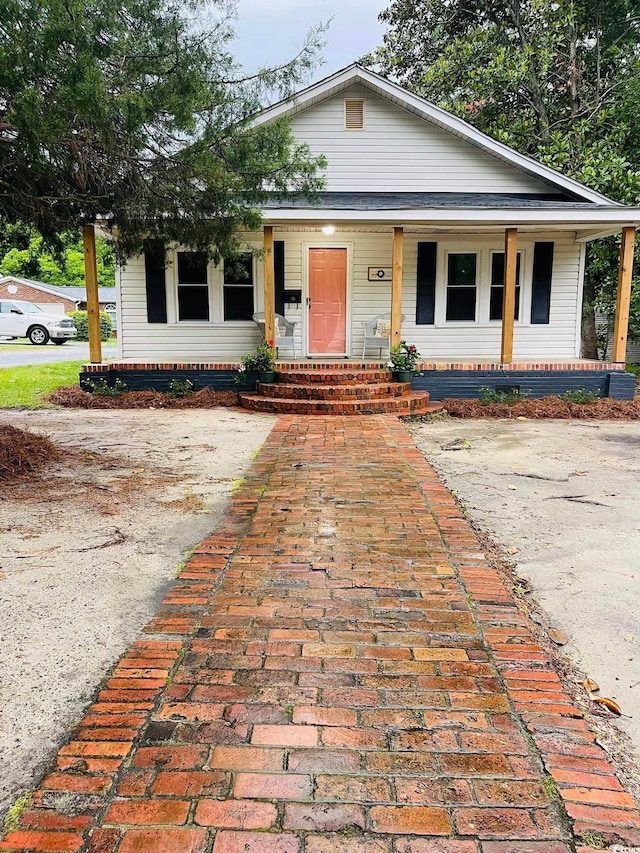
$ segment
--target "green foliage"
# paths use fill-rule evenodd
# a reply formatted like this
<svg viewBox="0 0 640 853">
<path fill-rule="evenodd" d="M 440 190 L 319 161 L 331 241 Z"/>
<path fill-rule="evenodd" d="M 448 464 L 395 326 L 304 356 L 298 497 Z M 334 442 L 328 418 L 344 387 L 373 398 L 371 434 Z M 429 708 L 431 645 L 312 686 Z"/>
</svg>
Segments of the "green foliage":
<svg viewBox="0 0 640 853">
<path fill-rule="evenodd" d="M 20 825 L 20 819 L 23 813 L 30 807 L 33 795 L 27 792 L 16 800 L 6 813 L 2 826 L 3 833 L 7 833 L 18 830 Z"/>
<path fill-rule="evenodd" d="M 0 275 L 12 275 L 35 280 L 58 286 L 84 286 L 84 256 L 82 242 L 78 234 L 69 232 L 59 235 L 54 246 L 48 247 L 41 236 L 33 229 L 21 225 L 5 227 L 0 233 Z M 96 239 L 98 284 L 103 287 L 115 285 L 115 260 L 113 246 L 101 237 Z"/>
<path fill-rule="evenodd" d="M 599 833 L 591 831 L 586 831 L 581 834 L 579 840 L 584 846 L 592 848 L 595 850 L 605 850 L 608 848 L 608 844 L 604 837 Z"/>
<path fill-rule="evenodd" d="M 637 0 L 568 0 L 556 3 L 540 0 L 395 0 L 379 16 L 387 28 L 381 48 L 364 60 L 384 74 L 453 112 L 493 137 L 622 203 L 640 204 L 640 27 Z M 594 309 L 610 312 L 617 282 L 619 240 L 613 239 L 590 245 L 585 286 L 585 355 L 597 357 Z M 640 281 L 635 281 L 630 332 L 640 336 Z"/>
<path fill-rule="evenodd" d="M 72 361 L 51 364 L 37 365 L 29 365 L 6 368 L 0 368 L 0 408 L 12 408 L 16 407 L 39 408 L 47 406 L 46 397 L 50 392 L 62 386 L 77 385 L 79 372 L 83 361 Z"/>
<path fill-rule="evenodd" d="M 510 391 L 500 391 L 487 387 L 480 387 L 478 390 L 480 403 L 484 405 L 497 404 L 503 404 L 512 405 L 522 400 L 527 398 L 528 394 L 526 391 L 514 389 Z"/>
<path fill-rule="evenodd" d="M 74 321 L 77 331 L 76 341 L 89 341 L 88 315 L 87 311 L 77 311 L 68 314 Z M 105 342 L 110 339 L 112 331 L 112 320 L 109 314 L 105 312 L 100 312 L 100 333 L 101 341 Z"/>
<path fill-rule="evenodd" d="M 263 341 L 256 349 L 254 353 L 249 353 L 241 358 L 241 367 L 239 372 L 242 374 L 253 371 L 264 372 L 272 372 L 275 368 L 275 362 L 273 345 L 273 341 Z"/>
<path fill-rule="evenodd" d="M 121 396 L 128 391 L 126 383 L 117 377 L 115 381 L 112 385 L 105 379 L 101 378 L 96 380 L 85 379 L 83 383 L 83 389 L 93 394 L 100 396 L 117 397 Z"/>
<path fill-rule="evenodd" d="M 595 403 L 600 399 L 600 395 L 598 392 L 590 391 L 583 389 L 578 389 L 574 390 L 569 390 L 562 394 L 561 397 L 565 402 L 574 403 L 580 405 L 591 405 Z"/>
<path fill-rule="evenodd" d="M 184 398 L 192 394 L 195 389 L 194 383 L 190 380 L 180 380 L 174 379 L 170 382 L 167 394 L 174 399 Z"/>
<path fill-rule="evenodd" d="M 399 345 L 390 348 L 390 353 L 389 366 L 395 371 L 415 371 L 421 356 L 415 345 L 409 345 L 406 341 L 402 340 Z"/>
<path fill-rule="evenodd" d="M 102 219 L 111 228 L 118 256 L 124 259 L 140 251 L 146 239 L 160 238 L 217 256 L 232 254 L 237 248 L 237 231 L 253 230 L 260 222 L 259 208 L 270 191 L 279 195 L 311 194 L 321 186 L 315 172 L 324 159 L 312 156 L 307 147 L 296 143 L 286 120 L 254 126 L 251 120 L 268 99 L 288 93 L 307 77 L 322 43 L 322 26 L 311 31 L 297 57 L 281 66 L 246 75 L 230 54 L 236 3 L 231 0 L 191 0 L 185 4 L 171 0 L 0 0 L 0 184 L 0 219 L 10 224 L 29 223 L 50 242 L 66 231 Z"/>
</svg>

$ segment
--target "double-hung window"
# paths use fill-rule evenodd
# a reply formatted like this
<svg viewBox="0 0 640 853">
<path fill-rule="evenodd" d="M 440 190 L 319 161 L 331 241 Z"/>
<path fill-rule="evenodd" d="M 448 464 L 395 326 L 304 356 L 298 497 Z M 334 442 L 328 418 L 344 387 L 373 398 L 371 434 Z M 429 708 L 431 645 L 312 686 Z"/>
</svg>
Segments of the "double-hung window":
<svg viewBox="0 0 640 853">
<path fill-rule="evenodd" d="M 476 317 L 477 289 L 477 256 L 476 252 L 460 253 L 453 252 L 448 254 L 447 269 L 446 321 L 475 321 Z"/>
<path fill-rule="evenodd" d="M 180 321 L 208 321 L 210 317 L 208 276 L 208 260 L 205 253 L 197 252 L 179 252 L 177 256 L 177 267 L 178 317 Z"/>
<path fill-rule="evenodd" d="M 504 291 L 505 259 L 505 252 L 495 252 L 492 255 L 491 278 L 490 321 L 502 320 L 503 313 Z M 517 322 L 520 318 L 521 282 L 521 253 L 517 252 L 516 277 L 515 304 L 514 318 Z"/>
<path fill-rule="evenodd" d="M 254 270 L 253 255 L 249 253 L 243 253 L 237 257 L 224 261 L 223 301 L 225 321 L 238 321 L 251 320 L 254 313 Z"/>
</svg>

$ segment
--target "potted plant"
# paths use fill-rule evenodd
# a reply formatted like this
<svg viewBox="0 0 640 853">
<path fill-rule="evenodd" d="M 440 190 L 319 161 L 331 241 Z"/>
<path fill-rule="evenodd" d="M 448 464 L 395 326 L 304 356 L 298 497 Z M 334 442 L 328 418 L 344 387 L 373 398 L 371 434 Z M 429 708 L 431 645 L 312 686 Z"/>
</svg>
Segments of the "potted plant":
<svg viewBox="0 0 640 853">
<path fill-rule="evenodd" d="M 391 347 L 390 352 L 390 359 L 387 365 L 393 370 L 394 379 L 399 382 L 410 382 L 412 377 L 416 370 L 418 362 L 421 357 L 415 345 L 410 345 L 404 340 L 397 346 Z"/>
<path fill-rule="evenodd" d="M 274 383 L 276 379 L 275 362 L 273 349 L 274 345 L 274 341 L 262 341 L 254 353 L 247 354 L 241 358 L 241 366 L 239 370 L 240 373 L 258 372 L 260 382 L 266 384 Z"/>
</svg>

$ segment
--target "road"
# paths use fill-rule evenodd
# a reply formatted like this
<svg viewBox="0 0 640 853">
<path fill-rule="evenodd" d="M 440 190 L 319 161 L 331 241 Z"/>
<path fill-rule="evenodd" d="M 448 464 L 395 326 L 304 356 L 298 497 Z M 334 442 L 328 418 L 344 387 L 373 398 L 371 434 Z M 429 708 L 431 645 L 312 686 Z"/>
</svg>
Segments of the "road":
<svg viewBox="0 0 640 853">
<path fill-rule="evenodd" d="M 0 339 L 0 368 L 27 365 L 47 364 L 79 360 L 89 360 L 89 343 L 70 342 L 60 346 L 50 343 L 44 346 L 34 346 L 28 342 L 24 343 L 8 340 Z M 117 345 L 103 345 L 102 351 L 103 359 L 113 358 L 117 356 Z"/>
</svg>

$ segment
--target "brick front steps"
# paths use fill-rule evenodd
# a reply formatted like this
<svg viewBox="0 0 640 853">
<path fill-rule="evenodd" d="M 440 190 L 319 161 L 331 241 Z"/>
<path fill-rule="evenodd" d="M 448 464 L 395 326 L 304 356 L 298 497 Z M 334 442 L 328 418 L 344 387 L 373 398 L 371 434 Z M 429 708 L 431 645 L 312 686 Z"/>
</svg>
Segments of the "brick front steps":
<svg viewBox="0 0 640 853">
<path fill-rule="evenodd" d="M 602 850 L 609 843 L 640 845 L 640 815 L 580 712 L 566 694 L 552 664 L 456 502 L 395 417 L 302 418 L 280 417 L 233 499 L 218 531 L 196 550 L 144 632 L 105 679 L 92 704 L 13 828 L 0 843 L 0 851 L 66 853 L 589 853 L 584 841 Z"/>
<path fill-rule="evenodd" d="M 345 369 L 326 370 L 310 369 L 286 370 L 278 372 L 278 382 L 274 384 L 257 383 L 257 393 L 240 393 L 241 404 L 250 410 L 280 414 L 329 414 L 340 415 L 395 414 L 401 417 L 425 414 L 442 409 L 441 403 L 431 403 L 429 393 L 425 391 L 413 392 L 410 383 L 393 382 L 390 371 L 379 369 Z"/>
</svg>

